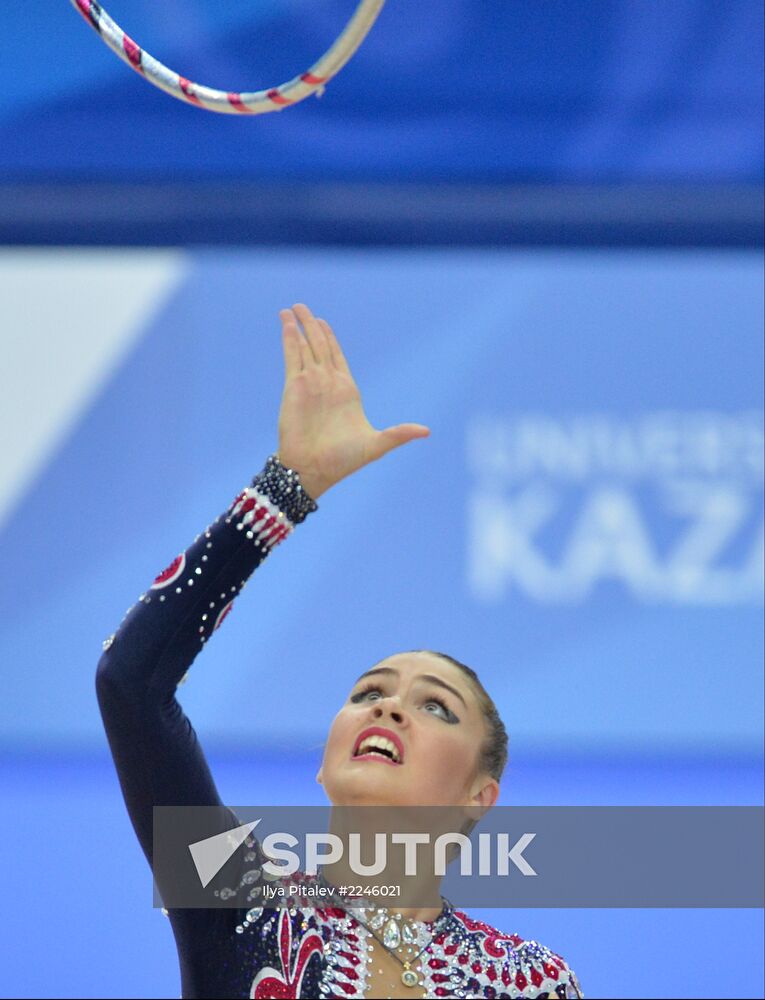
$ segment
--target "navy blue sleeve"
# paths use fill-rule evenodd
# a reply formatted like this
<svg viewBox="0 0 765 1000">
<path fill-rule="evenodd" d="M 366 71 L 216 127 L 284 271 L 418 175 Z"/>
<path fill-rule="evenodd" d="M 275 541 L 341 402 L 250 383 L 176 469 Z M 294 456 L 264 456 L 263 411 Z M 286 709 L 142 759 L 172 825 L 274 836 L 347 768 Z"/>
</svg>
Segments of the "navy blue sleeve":
<svg viewBox="0 0 765 1000">
<path fill-rule="evenodd" d="M 130 609 L 114 635 L 104 641 L 104 652 L 98 664 L 96 686 L 99 705 L 129 816 L 146 857 L 151 863 L 153 806 L 222 805 L 194 728 L 175 697 L 179 683 L 231 608 L 253 571 L 306 515 L 306 501 L 317 509 L 304 492 L 298 495 L 299 481 L 270 458 L 265 468 L 218 519 L 204 530 L 184 553 L 177 556 Z"/>
</svg>

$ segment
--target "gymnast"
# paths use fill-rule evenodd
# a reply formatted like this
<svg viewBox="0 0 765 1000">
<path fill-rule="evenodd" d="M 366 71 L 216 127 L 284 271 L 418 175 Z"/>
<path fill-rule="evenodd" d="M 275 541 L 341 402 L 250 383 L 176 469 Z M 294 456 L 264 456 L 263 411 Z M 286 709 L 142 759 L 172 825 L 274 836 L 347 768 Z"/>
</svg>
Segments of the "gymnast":
<svg viewBox="0 0 765 1000">
<path fill-rule="evenodd" d="M 223 806 L 196 734 L 175 696 L 177 687 L 225 617 L 255 568 L 317 507 L 316 500 L 338 482 L 399 446 L 429 434 L 428 427 L 410 422 L 375 431 L 365 416 L 358 387 L 333 329 L 303 304 L 280 311 L 286 376 L 278 421 L 278 450 L 234 501 L 151 585 L 104 644 L 96 685 L 100 709 L 130 818 L 150 866 L 153 860 L 153 806 Z M 441 897 L 441 906 L 381 907 L 357 900 L 287 907 L 253 905 L 252 896 L 229 907 L 167 908 L 178 950 L 183 998 L 542 997 L 582 997 L 577 979 L 564 960 L 548 948 L 473 919 Z M 419 649 L 394 654 L 348 678 L 350 693 L 330 726 L 318 777 L 331 804 L 386 806 L 465 806 L 485 810 L 494 806 L 507 756 L 507 733 L 498 712 L 474 670 L 444 653 Z"/>
</svg>

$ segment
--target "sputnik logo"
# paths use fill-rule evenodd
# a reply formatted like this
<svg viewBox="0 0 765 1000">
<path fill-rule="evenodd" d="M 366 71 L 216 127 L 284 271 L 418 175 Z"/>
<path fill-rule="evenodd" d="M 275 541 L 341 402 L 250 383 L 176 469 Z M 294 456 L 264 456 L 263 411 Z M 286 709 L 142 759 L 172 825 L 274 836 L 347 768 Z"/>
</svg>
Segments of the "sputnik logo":
<svg viewBox="0 0 765 1000">
<path fill-rule="evenodd" d="M 189 845 L 189 850 L 192 856 L 202 887 L 205 888 L 226 863 L 261 820 L 257 819 L 233 829 L 213 836 Z"/>
</svg>

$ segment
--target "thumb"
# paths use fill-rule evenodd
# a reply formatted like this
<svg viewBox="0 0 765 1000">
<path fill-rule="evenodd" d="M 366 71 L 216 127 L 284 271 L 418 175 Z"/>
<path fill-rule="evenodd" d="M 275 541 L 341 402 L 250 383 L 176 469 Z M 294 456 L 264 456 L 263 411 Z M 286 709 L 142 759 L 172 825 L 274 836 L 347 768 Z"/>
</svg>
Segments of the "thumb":
<svg viewBox="0 0 765 1000">
<path fill-rule="evenodd" d="M 427 426 L 415 423 L 404 423 L 389 427 L 379 432 L 376 442 L 377 458 L 381 457 L 394 449 L 415 439 L 429 436 L 430 430 Z"/>
</svg>

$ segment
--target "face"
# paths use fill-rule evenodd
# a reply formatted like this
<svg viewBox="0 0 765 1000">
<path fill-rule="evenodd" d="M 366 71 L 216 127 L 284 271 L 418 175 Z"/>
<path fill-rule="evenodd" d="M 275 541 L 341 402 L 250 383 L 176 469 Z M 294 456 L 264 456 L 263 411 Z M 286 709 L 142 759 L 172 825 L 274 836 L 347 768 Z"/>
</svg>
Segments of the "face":
<svg viewBox="0 0 765 1000">
<path fill-rule="evenodd" d="M 385 659 L 359 678 L 332 724 L 326 744 L 322 766 L 317 777 L 331 802 L 337 805 L 493 805 L 498 793 L 498 783 L 487 775 L 476 774 L 478 755 L 486 737 L 486 727 L 471 680 L 456 666 L 430 653 L 401 653 Z"/>
</svg>

